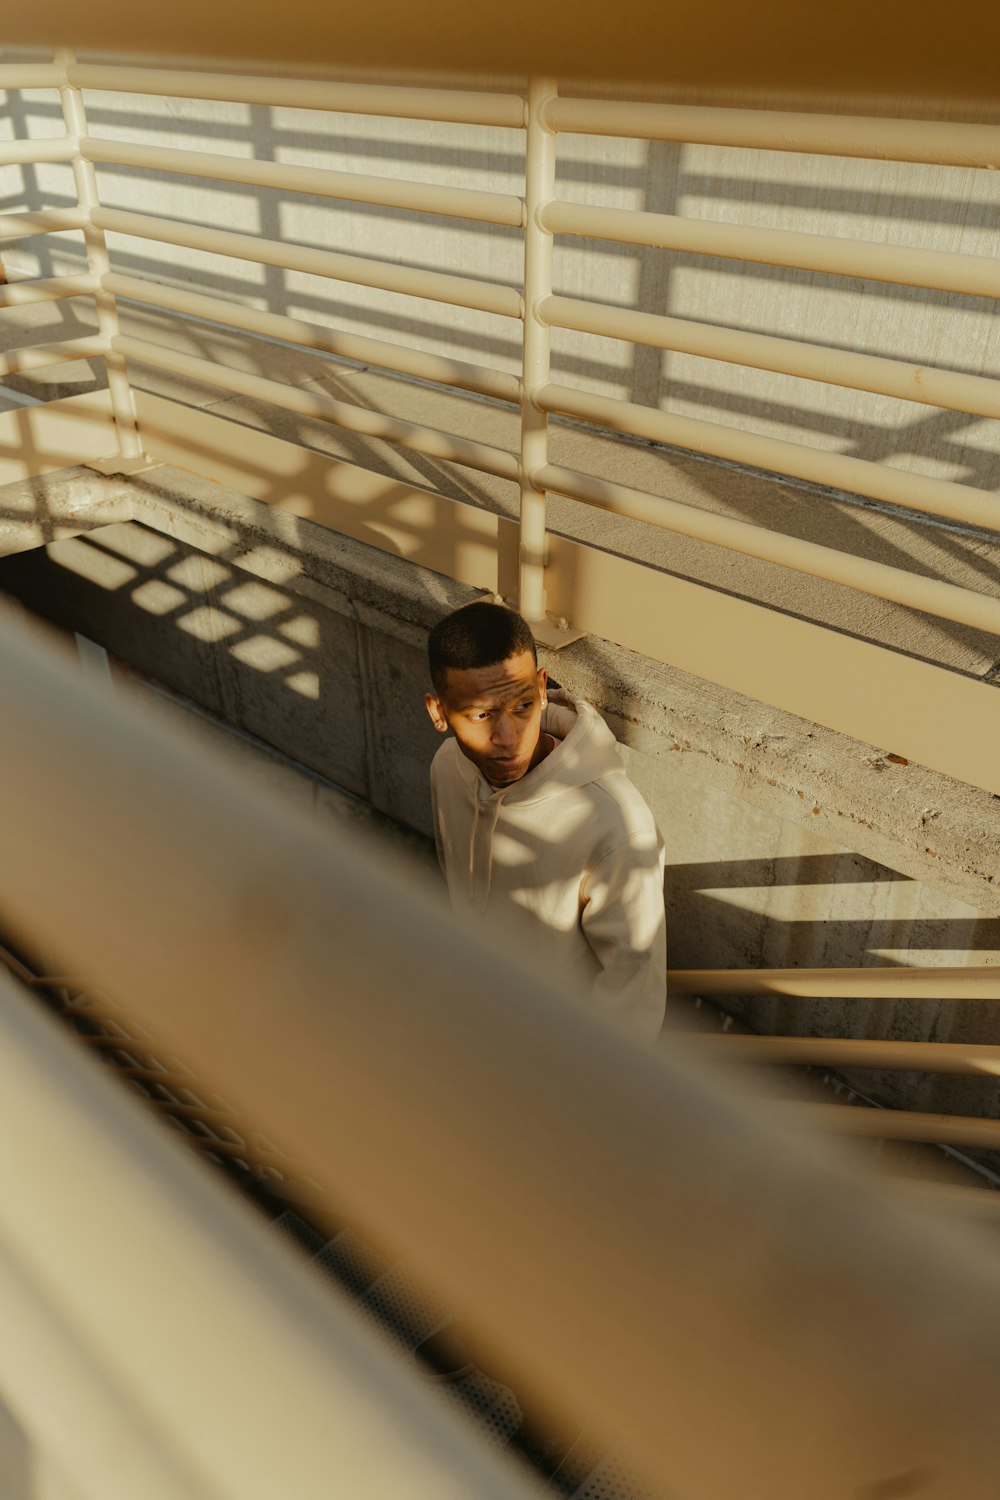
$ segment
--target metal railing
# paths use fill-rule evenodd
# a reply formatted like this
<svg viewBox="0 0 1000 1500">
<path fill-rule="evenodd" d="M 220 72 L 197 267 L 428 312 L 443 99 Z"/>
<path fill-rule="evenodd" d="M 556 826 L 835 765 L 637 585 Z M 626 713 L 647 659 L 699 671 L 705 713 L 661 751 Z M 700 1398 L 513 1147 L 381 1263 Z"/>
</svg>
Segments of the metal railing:
<svg viewBox="0 0 1000 1500">
<path fill-rule="evenodd" d="M 1000 531 L 1000 499 L 970 485 L 567 387 L 550 380 L 551 330 L 573 330 L 988 417 L 1000 417 L 1000 380 L 557 295 L 551 278 L 554 237 L 573 236 L 992 298 L 1000 297 L 1000 265 L 995 258 L 558 201 L 554 192 L 559 137 L 580 133 L 991 168 L 1000 156 L 999 131 L 983 125 L 787 114 L 559 97 L 554 79 L 534 80 L 526 96 L 80 64 L 64 51 L 52 67 L 0 67 L 0 86 L 58 86 L 65 120 L 65 138 L 0 146 L 0 162 L 73 161 L 79 207 L 0 217 L 0 239 L 82 227 L 90 274 L 4 288 L 0 303 L 94 294 L 99 304 L 99 335 L 9 356 L 4 372 L 97 354 L 105 358 L 123 468 L 142 462 L 133 395 L 124 371 L 128 359 L 519 484 L 518 603 L 543 638 L 559 639 L 545 611 L 730 686 L 723 650 L 678 641 L 667 648 L 645 609 L 627 612 L 567 587 L 567 554 L 547 531 L 546 499 L 550 492 L 978 630 L 1000 635 L 1000 603 L 991 592 L 968 588 L 709 512 L 549 461 L 549 417 L 566 416 L 598 431 L 639 437 L 991 531 Z M 97 138 L 88 128 L 83 92 L 121 91 L 503 127 L 524 133 L 524 196 Z M 101 166 L 122 166 L 521 229 L 525 276 L 519 287 L 100 205 L 95 172 Z M 522 327 L 522 377 L 486 368 L 115 272 L 105 244 L 112 233 L 499 315 Z M 857 701 L 858 664 L 832 632 L 818 627 L 799 644 L 792 622 L 782 621 L 784 668 L 746 686 L 746 692 L 879 744 L 898 723 L 896 750 L 992 790 L 1000 790 L 992 746 L 1000 729 L 1000 701 L 993 686 L 935 666 L 904 681 L 898 654 L 869 645 L 862 665 L 876 687 L 862 712 Z M 120 333 L 115 299 L 130 301 L 519 405 L 520 447 L 512 452 Z M 814 645 L 828 686 L 826 718 L 805 687 L 799 659 Z M 742 617 L 759 662 L 772 651 L 765 606 L 748 605 Z M 878 709 L 891 683 L 902 705 L 893 721 Z M 959 718 L 963 734 L 944 734 L 939 725 Z M 621 593 L 619 586 L 603 582 L 592 594 Z M 716 634 L 730 633 L 713 604 Z"/>
</svg>

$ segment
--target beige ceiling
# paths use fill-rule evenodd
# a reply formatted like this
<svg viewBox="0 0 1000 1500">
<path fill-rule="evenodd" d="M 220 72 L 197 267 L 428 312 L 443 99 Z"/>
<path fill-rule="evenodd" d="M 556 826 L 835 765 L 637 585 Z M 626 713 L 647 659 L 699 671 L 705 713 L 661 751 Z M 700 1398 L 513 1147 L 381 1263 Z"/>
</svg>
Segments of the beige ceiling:
<svg viewBox="0 0 1000 1500">
<path fill-rule="evenodd" d="M 1 38 L 6 46 L 69 45 L 82 49 L 302 66 L 340 71 L 352 67 L 508 74 L 544 73 L 663 84 L 693 93 L 827 95 L 983 102 L 1000 98 L 996 58 L 1000 10 L 993 0 L 965 0 L 933 8 L 924 0 L 759 0 L 753 5 L 730 0 L 433 0 L 377 0 L 347 5 L 328 0 L 296 0 L 292 5 L 243 0 L 176 0 L 160 5 L 143 0 L 38 0 L 6 6 Z"/>
</svg>

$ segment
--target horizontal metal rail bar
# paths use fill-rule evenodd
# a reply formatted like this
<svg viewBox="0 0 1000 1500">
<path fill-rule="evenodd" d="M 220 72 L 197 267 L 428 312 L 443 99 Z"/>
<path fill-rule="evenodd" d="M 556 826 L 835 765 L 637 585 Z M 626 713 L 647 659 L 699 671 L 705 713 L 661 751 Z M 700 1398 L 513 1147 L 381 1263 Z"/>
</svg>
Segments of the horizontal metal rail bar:
<svg viewBox="0 0 1000 1500">
<path fill-rule="evenodd" d="M 58 88 L 64 81 L 63 70 L 55 64 L 8 63 L 0 65 L 0 90 Z"/>
<path fill-rule="evenodd" d="M 400 266 L 385 262 L 227 231 L 123 211 L 98 208 L 91 213 L 92 223 L 104 230 L 231 257 L 470 308 L 518 319 L 523 311 L 522 297 L 516 289 L 455 275 Z"/>
<path fill-rule="evenodd" d="M 544 123 L 554 131 L 781 151 L 993 169 L 1000 166 L 1000 131 L 996 126 L 945 122 L 666 104 L 561 97 L 546 104 Z"/>
<path fill-rule="evenodd" d="M 121 355 L 182 376 L 323 421 L 367 437 L 384 440 L 426 456 L 452 462 L 510 479 L 517 479 L 518 463 L 515 454 L 427 427 L 390 417 L 330 397 L 238 370 L 121 334 L 112 340 L 113 350 Z"/>
<path fill-rule="evenodd" d="M 99 334 L 47 345 L 30 346 L 0 353 L 0 377 L 12 374 L 80 360 L 103 357 L 109 352 L 109 340 Z"/>
<path fill-rule="evenodd" d="M 912 364 L 903 361 L 629 309 L 567 297 L 549 297 L 537 306 L 537 315 L 545 324 L 808 379 L 993 418 L 1000 417 L 1000 380 Z"/>
<path fill-rule="evenodd" d="M 54 301 L 77 296 L 94 294 L 100 285 L 98 276 L 88 273 L 60 277 L 27 279 L 0 284 L 0 308 L 40 302 Z"/>
<path fill-rule="evenodd" d="M 69 138 L 39 138 L 0 142 L 0 166 L 20 164 L 49 163 L 53 162 L 70 161 L 77 155 L 76 143 Z"/>
<path fill-rule="evenodd" d="M 1000 297 L 1000 263 L 995 257 L 854 240 L 787 230 L 772 229 L 557 201 L 549 204 L 540 212 L 544 227 L 555 233 L 675 250 L 683 253 L 726 258 L 992 298 Z"/>
<path fill-rule="evenodd" d="M 879 1178 L 896 1199 L 930 1207 L 992 1217 L 1000 1215 L 1000 1192 L 987 1186 L 977 1187 L 954 1183 L 908 1177 Z"/>
<path fill-rule="evenodd" d="M 818 578 L 837 583 L 898 604 L 1000 635 L 1000 599 L 785 534 L 555 465 L 547 465 L 533 472 L 535 484 L 613 513 L 623 515 Z"/>
<path fill-rule="evenodd" d="M 870 1068 L 956 1074 L 989 1074 L 1000 1077 L 1000 1045 L 885 1040 L 881 1039 L 743 1035 L 699 1033 L 685 1036 L 684 1040 L 726 1061 L 786 1065 Z"/>
<path fill-rule="evenodd" d="M 518 196 L 371 175 L 196 151 L 182 150 L 86 137 L 80 141 L 80 155 L 95 163 L 135 167 L 346 200 L 518 228 L 523 225 L 523 202 Z"/>
<path fill-rule="evenodd" d="M 68 83 L 79 88 L 220 101 L 485 126 L 524 127 L 525 115 L 523 100 L 514 94 L 355 83 L 338 83 L 309 80 L 119 66 L 100 66 L 76 63 L 67 70 Z"/>
<path fill-rule="evenodd" d="M 1000 1000 L 1000 965 L 957 967 L 895 967 L 752 969 L 669 970 L 668 992 L 706 997 L 721 996 L 779 995 L 820 998 Z"/>
<path fill-rule="evenodd" d="M 984 528 L 1000 530 L 1000 496 L 950 481 L 917 474 L 872 461 L 749 432 L 697 418 L 678 416 L 640 405 L 551 384 L 538 393 L 537 401 L 545 409 L 578 418 L 607 428 L 852 493 Z"/>
<path fill-rule="evenodd" d="M 515 402 L 519 400 L 520 384 L 514 375 L 360 335 L 352 335 L 326 325 L 258 310 L 219 298 L 112 272 L 104 276 L 100 285 L 115 296 L 235 328 L 277 340 L 456 388 Z"/>
<path fill-rule="evenodd" d="M 819 1103 L 783 1100 L 769 1102 L 768 1108 L 811 1128 L 826 1132 L 877 1139 L 988 1149 L 1000 1149 L 1000 1119 L 916 1112 L 856 1105 Z"/>
<path fill-rule="evenodd" d="M 88 222 L 88 216 L 82 209 L 66 209 L 38 210 L 21 213 L 0 215 L 0 240 L 12 240 L 30 237 L 37 234 L 58 232 L 66 230 L 82 230 Z"/>
</svg>

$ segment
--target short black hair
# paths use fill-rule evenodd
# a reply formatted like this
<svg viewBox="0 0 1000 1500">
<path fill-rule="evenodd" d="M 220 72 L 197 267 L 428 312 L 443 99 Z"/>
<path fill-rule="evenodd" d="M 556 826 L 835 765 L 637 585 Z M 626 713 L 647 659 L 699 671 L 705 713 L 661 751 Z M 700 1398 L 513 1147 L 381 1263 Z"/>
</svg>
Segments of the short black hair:
<svg viewBox="0 0 1000 1500">
<path fill-rule="evenodd" d="M 493 665 L 528 650 L 537 664 L 536 645 L 529 626 L 521 615 L 501 604 L 481 600 L 461 607 L 434 625 L 427 640 L 431 679 L 439 696 L 446 690 L 448 669 L 463 670 Z"/>
</svg>

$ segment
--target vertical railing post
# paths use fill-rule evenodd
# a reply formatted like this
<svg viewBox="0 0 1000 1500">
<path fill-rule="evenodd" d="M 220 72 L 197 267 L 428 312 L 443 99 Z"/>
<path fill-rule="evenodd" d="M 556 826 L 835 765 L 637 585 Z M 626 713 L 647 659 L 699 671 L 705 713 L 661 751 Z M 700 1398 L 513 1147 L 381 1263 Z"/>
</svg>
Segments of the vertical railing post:
<svg viewBox="0 0 1000 1500">
<path fill-rule="evenodd" d="M 105 355 L 109 391 L 119 450 L 116 468 L 132 470 L 146 461 L 139 435 L 134 398 L 123 357 L 110 346 L 120 330 L 115 297 L 99 284 L 111 269 L 104 232 L 90 222 L 83 230 L 89 271 L 98 278 L 98 288 L 95 294 L 99 330 L 109 346 Z M 75 54 L 70 49 L 58 49 L 54 60 L 64 76 L 59 88 L 67 135 L 77 143 L 88 134 L 82 91 L 68 82 L 68 69 L 75 61 Z M 79 207 L 90 216 L 99 205 L 95 168 L 78 153 L 72 162 Z"/>
<path fill-rule="evenodd" d="M 525 233 L 523 351 L 521 406 L 520 477 L 519 610 L 532 623 L 541 623 L 545 617 L 546 495 L 532 484 L 532 474 L 547 463 L 548 417 L 535 402 L 536 395 L 549 380 L 550 328 L 537 317 L 540 302 L 552 293 L 553 236 L 541 223 L 541 212 L 554 196 L 556 134 L 545 124 L 544 113 L 546 102 L 557 94 L 556 81 L 542 77 L 529 82 L 526 134 Z"/>
</svg>

